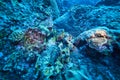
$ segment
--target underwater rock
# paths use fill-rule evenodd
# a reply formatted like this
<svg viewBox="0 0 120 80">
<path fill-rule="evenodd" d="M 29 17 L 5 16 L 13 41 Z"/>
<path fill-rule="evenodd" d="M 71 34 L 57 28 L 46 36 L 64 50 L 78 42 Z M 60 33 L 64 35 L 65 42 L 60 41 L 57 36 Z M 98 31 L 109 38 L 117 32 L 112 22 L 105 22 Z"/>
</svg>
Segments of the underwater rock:
<svg viewBox="0 0 120 80">
<path fill-rule="evenodd" d="M 25 32 L 24 41 L 24 46 L 26 50 L 31 51 L 35 50 L 42 51 L 45 47 L 45 42 L 47 34 L 43 31 L 45 30 L 42 31 L 37 28 L 30 28 Z"/>
<path fill-rule="evenodd" d="M 4 71 L 8 71 L 12 72 L 15 65 L 14 63 L 18 63 L 15 61 L 19 61 L 20 57 L 24 54 L 21 54 L 20 50 L 19 52 L 14 52 L 7 57 L 6 58 L 6 63 L 3 68 Z"/>
<path fill-rule="evenodd" d="M 6 58 L 5 64 L 2 69 L 1 71 L 3 71 L 9 73 L 10 73 L 15 76 L 15 75 L 19 75 L 20 78 L 23 79 L 25 75 L 25 78 L 29 78 L 27 75 L 28 73 L 30 77 L 31 78 L 34 79 L 32 78 L 35 74 L 33 72 L 34 72 L 34 68 L 33 67 L 34 63 L 32 62 L 30 62 L 26 60 L 26 59 L 30 56 L 26 55 L 27 54 L 22 51 L 24 50 L 18 50 L 20 51 L 15 51 Z M 7 78 L 12 76 L 7 74 L 6 75 Z M 11 78 L 14 79 L 14 77 Z M 32 73 L 31 72 L 32 70 Z"/>
<path fill-rule="evenodd" d="M 55 28 L 60 29 L 61 29 L 61 28 L 65 30 L 67 32 L 74 36 L 78 36 L 81 31 L 84 31 L 84 29 L 87 29 L 90 25 L 89 21 L 88 23 L 87 13 L 93 9 L 95 7 L 91 6 L 85 6 L 82 5 L 78 6 L 74 6 L 71 8 L 64 14 L 60 17 L 54 21 L 55 26 L 58 26 Z"/>
<path fill-rule="evenodd" d="M 2 28 L 1 26 L 0 33 L 0 39 L 5 38 L 11 33 L 10 29 L 8 28 Z"/>
<path fill-rule="evenodd" d="M 58 0 L 50 0 L 50 3 L 53 10 L 53 14 L 55 18 L 55 19 L 59 17 L 60 15 L 60 13 L 57 2 L 56 1 Z"/>
<path fill-rule="evenodd" d="M 51 16 L 46 19 L 47 20 L 42 21 L 38 27 L 39 28 L 48 32 L 50 31 L 48 30 L 53 28 L 53 20 L 52 16 Z"/>
<path fill-rule="evenodd" d="M 99 7 L 91 6 L 80 5 L 78 6 L 74 6 L 60 17 L 55 20 L 54 19 L 54 23 L 57 29 L 66 29 L 64 30 L 74 36 L 77 36 L 84 31 L 88 30 L 92 28 L 95 28 L 99 26 L 106 26 L 111 29 L 112 29 L 114 28 L 108 25 L 111 24 L 113 22 L 118 22 L 119 24 L 120 16 L 119 6 L 112 7 L 110 6 L 97 6 Z M 118 26 L 114 26 L 115 29 Z"/>
<path fill-rule="evenodd" d="M 58 57 L 58 53 L 60 53 L 55 51 L 57 50 L 55 46 L 52 47 L 50 47 L 46 49 L 46 50 L 41 53 L 41 55 L 39 55 L 36 62 L 35 67 L 37 71 L 36 73 L 39 73 L 41 70 L 42 74 L 39 76 L 43 77 L 41 76 L 45 76 L 48 80 L 50 76 L 55 74 L 54 71 L 55 71 L 55 67 L 54 66 L 56 61 Z M 53 50 L 53 48 L 54 48 L 54 49 Z"/>
<path fill-rule="evenodd" d="M 78 0 L 80 1 L 76 0 L 70 0 L 72 1 L 66 0 L 57 0 L 58 6 L 60 10 L 61 14 L 62 14 L 69 10 L 72 6 L 79 5 L 87 5 L 88 6 L 89 5 L 94 6 L 102 0 L 91 0 L 93 1 L 89 0 Z"/>
<path fill-rule="evenodd" d="M 116 40 L 116 35 L 115 35 L 111 33 L 113 31 L 105 27 L 99 27 L 97 28 L 86 31 L 82 33 L 74 40 L 74 43 L 77 47 L 79 45 L 80 46 L 81 45 L 82 47 L 81 43 L 86 42 L 89 46 L 89 47 L 94 49 L 101 53 L 105 54 L 106 56 L 107 54 L 108 53 L 112 53 L 113 51 L 113 45 L 114 47 L 113 43 L 116 43 L 115 40 L 116 42 L 115 38 Z"/>
<path fill-rule="evenodd" d="M 0 53 L 0 57 L 1 59 L 4 55 L 1 51 Z"/>
<path fill-rule="evenodd" d="M 24 35 L 24 31 L 22 30 L 17 30 L 13 31 L 9 36 L 9 38 L 12 42 L 21 41 L 19 40 L 23 39 Z"/>
<path fill-rule="evenodd" d="M 78 79 L 87 80 L 115 80 L 120 79 L 120 68 L 119 70 L 120 65 L 119 60 L 120 62 L 120 31 L 119 27 L 120 19 L 120 11 L 119 6 L 89 6 L 94 5 L 101 0 L 72 0 L 71 1 L 67 0 L 9 0 L 0 0 L 0 30 L 0 79 L 3 80 L 59 80 L 80 80 Z M 86 4 L 91 4 L 89 5 L 74 5 L 79 3 Z M 104 56 L 109 54 L 112 53 L 111 56 Z M 98 27 L 100 26 L 106 26 L 104 27 Z M 85 54 L 89 52 L 91 54 Z M 97 56 L 94 54 L 98 54 Z"/>
<path fill-rule="evenodd" d="M 100 5 L 98 6 L 103 5 L 110 6 L 110 5 L 114 6 L 113 5 L 115 6 L 118 5 L 120 5 L 120 4 L 119 4 L 120 0 L 102 0 L 96 4 L 97 6 Z"/>
<path fill-rule="evenodd" d="M 1 1 L 2 5 L 3 3 L 6 4 L 2 6 L 0 10 L 0 19 L 1 23 L 0 25 L 6 27 L 6 26 L 10 28 L 10 27 L 15 26 L 17 28 L 23 28 L 25 29 L 29 27 L 34 27 L 39 25 L 41 21 L 43 21 L 50 16 L 52 11 L 50 7 L 52 6 L 50 5 L 44 4 L 43 1 L 44 0 L 40 1 L 42 0 L 38 1 L 31 1 L 33 0 L 29 1 L 25 0 L 19 2 L 18 0 L 10 0 L 12 1 L 7 2 L 9 1 Z"/>
<path fill-rule="evenodd" d="M 66 72 L 65 75 L 65 79 L 68 80 L 89 80 L 90 79 L 87 75 L 83 74 L 85 73 L 79 70 L 70 70 Z"/>
<path fill-rule="evenodd" d="M 112 29 L 119 30 L 120 26 L 120 22 L 110 22 L 107 26 Z"/>
<path fill-rule="evenodd" d="M 0 41 L 0 50 L 4 49 L 3 48 L 3 45 L 5 45 L 5 40 L 4 42 L 1 38 Z"/>
</svg>

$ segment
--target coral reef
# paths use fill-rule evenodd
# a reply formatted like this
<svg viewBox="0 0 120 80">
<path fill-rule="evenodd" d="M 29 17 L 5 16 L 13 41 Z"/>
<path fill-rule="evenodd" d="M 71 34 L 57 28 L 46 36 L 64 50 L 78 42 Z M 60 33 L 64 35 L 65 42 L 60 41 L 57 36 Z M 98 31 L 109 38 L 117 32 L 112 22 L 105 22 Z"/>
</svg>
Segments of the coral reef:
<svg viewBox="0 0 120 80">
<path fill-rule="evenodd" d="M 120 62 L 119 64 L 120 58 L 120 18 L 120 6 L 102 6 L 97 2 L 102 1 L 100 0 L 78 0 L 80 1 L 74 0 L 38 0 L 9 0 L 11 1 L 5 0 L 0 0 L 0 6 L 1 4 L 0 11 L 0 80 L 119 80 L 120 78 Z M 83 5 L 75 5 L 77 4 L 85 4 Z M 95 5 L 98 3 L 100 5 Z"/>
<path fill-rule="evenodd" d="M 98 4 L 97 2 L 97 6 L 100 5 L 105 5 L 110 6 L 110 5 L 114 6 L 119 5 L 120 0 L 119 2 L 119 0 L 101 0 Z"/>
<path fill-rule="evenodd" d="M 31 51 L 36 50 L 36 49 L 40 51 L 44 49 L 45 48 L 45 44 L 46 40 L 45 42 L 47 34 L 45 32 L 38 30 L 40 29 L 35 28 L 31 29 L 33 28 L 29 28 L 25 33 L 24 38 L 24 43 L 23 41 L 25 49 Z"/>
<path fill-rule="evenodd" d="M 100 6 L 96 7 L 92 6 L 88 6 L 78 5 L 79 6 L 75 6 L 71 7 L 71 9 L 65 13 L 60 17 L 54 21 L 54 23 L 57 27 L 57 29 L 65 29 L 65 31 L 70 33 L 71 35 L 76 36 L 77 36 L 84 31 L 88 30 L 92 28 L 96 28 L 100 26 L 105 26 L 111 29 L 117 29 L 118 26 L 115 26 L 113 27 L 109 25 L 113 23 L 113 22 L 117 22 L 119 26 L 120 11 L 119 13 L 119 6 L 112 7 L 110 6 Z"/>
<path fill-rule="evenodd" d="M 78 0 L 80 1 L 76 0 L 70 0 L 72 1 L 66 0 L 56 0 L 58 4 L 58 6 L 60 9 L 61 14 L 63 14 L 67 11 L 73 6 L 78 5 L 94 5 L 98 4 L 101 0 L 91 0 L 93 1 L 89 0 Z"/>
<path fill-rule="evenodd" d="M 50 0 L 50 2 L 52 9 L 54 13 L 53 16 L 54 14 L 56 19 L 57 18 L 60 16 L 60 12 L 56 1 L 58 0 Z"/>
<path fill-rule="evenodd" d="M 22 39 L 23 39 L 24 35 L 24 31 L 22 30 L 16 30 L 9 35 L 9 39 L 14 42 L 19 41 Z"/>
<path fill-rule="evenodd" d="M 119 43 L 118 41 L 117 43 L 117 38 L 120 38 L 118 37 L 119 31 L 117 31 L 110 29 L 109 29 L 105 27 L 97 27 L 99 28 L 92 29 L 84 32 L 79 35 L 74 41 L 74 45 L 79 46 L 79 47 L 83 45 L 84 44 L 88 44 L 89 46 L 90 47 L 96 50 L 101 53 L 105 54 L 106 56 L 108 53 L 112 53 L 113 51 L 114 44 L 117 44 L 119 46 L 118 42 Z M 116 36 L 115 32 L 118 34 Z"/>
</svg>

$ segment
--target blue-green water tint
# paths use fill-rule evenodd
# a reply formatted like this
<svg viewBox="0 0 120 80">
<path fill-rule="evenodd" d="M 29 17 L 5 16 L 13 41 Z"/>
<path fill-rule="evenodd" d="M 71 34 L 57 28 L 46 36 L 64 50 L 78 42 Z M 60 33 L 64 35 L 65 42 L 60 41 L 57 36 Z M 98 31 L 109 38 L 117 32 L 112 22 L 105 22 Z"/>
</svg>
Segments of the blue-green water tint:
<svg viewBox="0 0 120 80">
<path fill-rule="evenodd" d="M 0 80 L 119 80 L 120 78 L 120 62 L 119 64 L 120 58 L 120 0 L 63 0 L 0 0 Z"/>
</svg>

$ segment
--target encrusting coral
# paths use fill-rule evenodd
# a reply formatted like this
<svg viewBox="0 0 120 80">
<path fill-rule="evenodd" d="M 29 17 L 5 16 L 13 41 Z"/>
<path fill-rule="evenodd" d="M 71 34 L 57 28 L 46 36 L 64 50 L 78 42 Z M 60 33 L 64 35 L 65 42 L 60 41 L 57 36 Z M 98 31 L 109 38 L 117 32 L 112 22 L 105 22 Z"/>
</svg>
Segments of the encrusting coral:
<svg viewBox="0 0 120 80">
<path fill-rule="evenodd" d="M 99 27 L 99 28 L 92 29 L 84 32 L 79 35 L 74 41 L 74 43 L 76 46 L 81 44 L 86 41 L 90 48 L 92 48 L 98 51 L 99 52 L 105 54 L 106 56 L 108 52 L 109 53 L 113 52 L 113 46 L 112 45 L 115 41 L 115 35 L 111 33 L 111 30 L 107 28 L 103 27 Z"/>
<path fill-rule="evenodd" d="M 110 36 L 109 35 L 105 30 L 96 30 L 94 34 L 90 36 L 90 38 L 86 41 L 88 42 L 90 47 L 95 49 L 101 52 L 106 51 L 111 51 L 113 50 L 109 48 L 113 48 L 111 47 L 112 37 Z"/>
<path fill-rule="evenodd" d="M 119 24 L 120 16 L 119 11 L 120 13 L 119 7 L 102 6 L 96 7 L 98 6 L 79 5 L 71 6 L 70 10 L 66 7 L 70 7 L 66 4 L 67 5 L 63 6 L 62 2 L 66 2 L 66 0 L 51 0 L 10 0 L 12 1 L 6 0 L 1 0 L 0 3 L 1 4 L 0 11 L 0 69 L 0 80 L 39 80 L 80 80 L 78 79 L 85 80 L 116 80 L 120 78 L 119 74 L 120 74 L 119 64 L 120 56 L 119 51 L 120 53 L 120 33 Z M 69 0 L 67 2 L 71 3 Z M 62 13 L 58 11 L 62 11 Z"/>
<path fill-rule="evenodd" d="M 9 39 L 14 42 L 17 41 L 21 41 L 19 40 L 23 39 L 24 35 L 24 31 L 22 30 L 17 30 L 13 31 L 9 36 Z"/>
<path fill-rule="evenodd" d="M 17 41 L 17 42 L 21 43 L 16 45 L 20 46 L 22 51 L 17 51 L 12 53 L 9 58 L 5 65 L 3 70 L 6 71 L 10 71 L 13 69 L 17 70 L 18 72 L 20 69 L 20 73 L 16 73 L 18 74 L 22 74 L 22 71 L 27 71 L 25 72 L 27 73 L 22 75 L 25 77 L 27 77 L 30 73 L 29 74 L 30 69 L 28 70 L 26 70 L 26 67 L 28 67 L 30 63 L 31 66 L 35 68 L 30 70 L 34 72 L 33 78 L 34 77 L 33 79 L 35 79 L 40 76 L 41 78 L 45 77 L 45 79 L 49 79 L 51 76 L 56 75 L 62 74 L 62 70 L 66 69 L 71 70 L 71 69 L 65 67 L 69 65 L 72 60 L 71 55 L 79 53 L 78 45 L 82 45 L 84 42 L 85 41 L 88 46 L 93 49 L 94 49 L 99 52 L 105 54 L 103 55 L 107 55 L 112 52 L 113 52 L 113 48 L 112 44 L 114 43 L 115 39 L 114 33 L 112 33 L 113 31 L 105 27 L 101 27 L 92 29 L 87 31 L 85 31 L 79 35 L 79 36 L 74 39 L 74 37 L 68 33 L 63 30 L 57 30 L 52 28 L 53 25 L 51 23 L 46 24 L 46 25 L 43 23 L 37 27 L 34 27 L 28 28 L 25 30 L 16 30 L 12 32 L 9 36 L 9 39 L 13 42 Z M 83 72 L 79 73 L 81 74 L 82 78 L 87 78 L 87 76 L 83 74 L 85 73 Z M 19 60 L 22 60 L 24 64 L 28 64 L 26 66 L 22 65 L 18 65 L 22 62 Z M 29 53 L 28 54 L 24 54 L 24 52 L 25 50 L 25 53 Z M 66 76 L 67 78 L 67 74 L 68 74 L 67 72 Z M 20 55 L 25 55 L 23 56 Z M 20 53 L 21 52 L 23 53 Z M 18 62 L 15 62 L 16 61 Z M 86 71 L 85 72 L 86 74 Z"/>
<path fill-rule="evenodd" d="M 35 50 L 35 49 L 40 51 L 44 49 L 45 47 L 46 33 L 43 32 L 36 28 L 32 28 L 34 29 L 30 28 L 25 32 L 24 41 L 24 46 L 27 50 L 31 51 Z"/>
</svg>

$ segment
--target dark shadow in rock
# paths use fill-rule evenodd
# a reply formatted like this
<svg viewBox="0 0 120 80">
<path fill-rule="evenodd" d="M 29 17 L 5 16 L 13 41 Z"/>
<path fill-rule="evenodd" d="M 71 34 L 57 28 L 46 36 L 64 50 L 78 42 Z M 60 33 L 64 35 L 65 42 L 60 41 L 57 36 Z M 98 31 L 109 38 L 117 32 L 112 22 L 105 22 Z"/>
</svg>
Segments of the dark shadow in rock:
<svg viewBox="0 0 120 80">
<path fill-rule="evenodd" d="M 115 5 L 114 6 L 120 5 L 120 3 L 119 5 L 120 0 L 103 0 L 96 4 L 96 6 L 102 5 L 111 6 Z"/>
</svg>

